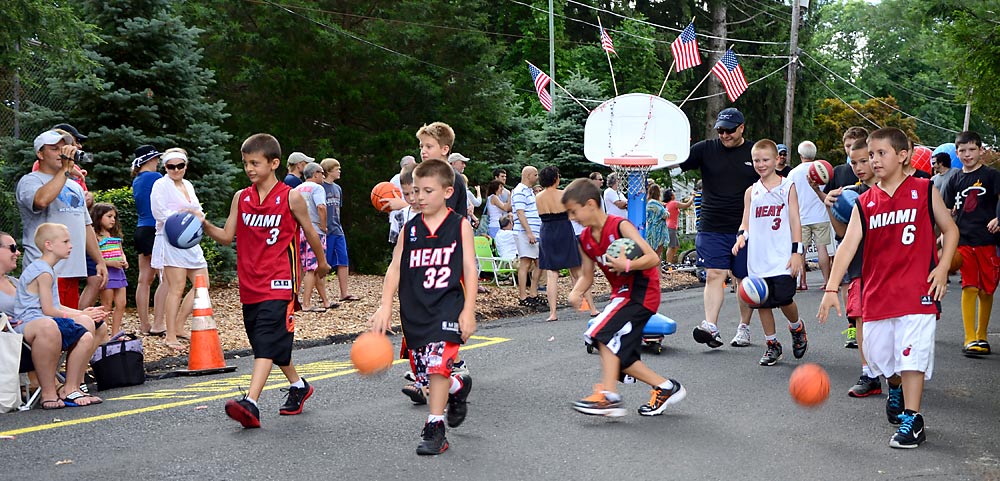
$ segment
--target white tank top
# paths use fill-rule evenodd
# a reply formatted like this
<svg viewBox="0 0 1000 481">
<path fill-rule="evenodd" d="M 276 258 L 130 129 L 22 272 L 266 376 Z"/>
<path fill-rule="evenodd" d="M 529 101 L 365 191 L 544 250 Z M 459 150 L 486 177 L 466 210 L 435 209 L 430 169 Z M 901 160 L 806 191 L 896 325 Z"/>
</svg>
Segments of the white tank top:
<svg viewBox="0 0 1000 481">
<path fill-rule="evenodd" d="M 499 219 L 507 214 L 507 212 L 493 204 L 493 198 L 498 197 L 496 194 L 489 196 L 486 201 L 487 205 L 486 209 L 488 214 L 489 222 L 488 226 L 499 228 Z"/>
<path fill-rule="evenodd" d="M 781 182 L 770 191 L 759 181 L 752 185 L 750 204 L 748 251 L 748 271 L 751 276 L 764 278 L 790 274 L 790 270 L 786 267 L 791 256 L 792 240 L 789 219 L 789 192 L 794 183 L 786 178 L 781 178 Z"/>
</svg>

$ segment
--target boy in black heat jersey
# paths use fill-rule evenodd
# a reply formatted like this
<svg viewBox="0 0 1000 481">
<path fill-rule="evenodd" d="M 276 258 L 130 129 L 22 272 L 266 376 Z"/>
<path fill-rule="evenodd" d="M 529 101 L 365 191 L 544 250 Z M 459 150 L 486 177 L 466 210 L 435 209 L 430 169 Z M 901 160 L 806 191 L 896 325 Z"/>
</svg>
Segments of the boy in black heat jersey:
<svg viewBox="0 0 1000 481">
<path fill-rule="evenodd" d="M 382 333 L 390 327 L 393 295 L 399 290 L 401 325 L 410 356 L 411 366 L 419 384 L 429 384 L 429 413 L 416 454 L 424 455 L 440 454 L 448 448 L 444 424 L 446 403 L 448 427 L 457 427 L 463 422 L 467 411 L 466 401 L 471 387 L 471 378 L 466 374 L 452 374 L 452 369 L 459 347 L 476 331 L 475 302 L 478 283 L 472 226 L 466 219 L 445 206 L 445 200 L 453 194 L 455 173 L 446 162 L 429 158 L 413 171 L 416 197 L 421 213 L 405 224 L 385 277 L 380 308 L 371 316 L 372 331 Z"/>
</svg>

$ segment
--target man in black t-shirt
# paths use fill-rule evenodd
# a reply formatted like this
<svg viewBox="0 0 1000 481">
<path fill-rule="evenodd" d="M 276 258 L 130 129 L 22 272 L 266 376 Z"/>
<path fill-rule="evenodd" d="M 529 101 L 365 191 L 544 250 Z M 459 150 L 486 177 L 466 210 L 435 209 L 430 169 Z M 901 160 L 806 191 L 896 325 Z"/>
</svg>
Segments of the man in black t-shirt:
<svg viewBox="0 0 1000 481">
<path fill-rule="evenodd" d="M 725 282 L 730 270 L 738 281 L 747 275 L 746 264 L 746 249 L 740 250 L 738 256 L 732 255 L 732 248 L 735 243 L 743 213 L 745 191 L 760 178 L 753 167 L 751 151 L 752 143 L 743 138 L 745 126 L 743 113 L 734 108 L 726 108 L 719 113 L 715 127 L 719 138 L 700 141 L 691 147 L 689 158 L 679 166 L 684 171 L 701 169 L 703 187 L 699 230 L 696 238 L 698 265 L 706 268 L 706 284 L 704 292 L 705 319 L 694 331 L 695 340 L 714 349 L 722 345 L 717 325 L 720 311 L 724 301 Z M 741 323 L 731 345 L 738 346 L 749 345 L 749 322 L 752 310 L 740 301 Z"/>
<path fill-rule="evenodd" d="M 776 172 L 782 177 L 787 178 L 791 170 L 791 166 L 788 163 L 788 147 L 784 144 L 777 144 L 778 154 Z"/>
</svg>

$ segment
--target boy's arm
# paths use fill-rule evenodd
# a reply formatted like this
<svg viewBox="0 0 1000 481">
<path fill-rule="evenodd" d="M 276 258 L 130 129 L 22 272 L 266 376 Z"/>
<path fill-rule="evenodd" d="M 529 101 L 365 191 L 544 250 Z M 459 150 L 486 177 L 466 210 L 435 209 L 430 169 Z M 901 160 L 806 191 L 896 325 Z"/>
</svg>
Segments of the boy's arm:
<svg viewBox="0 0 1000 481">
<path fill-rule="evenodd" d="M 467 341 L 476 330 L 475 305 L 478 288 L 478 268 L 475 252 L 474 233 L 469 220 L 463 219 L 461 229 L 462 235 L 463 257 L 462 261 L 463 267 L 463 280 L 465 292 L 465 300 L 463 309 L 459 316 L 459 325 L 463 342 Z"/>
<path fill-rule="evenodd" d="M 303 231 L 309 245 L 317 255 L 318 266 L 316 270 L 316 275 L 322 278 L 330 271 L 330 266 L 327 262 L 319 236 L 313 228 L 311 220 L 308 213 L 308 208 L 304 199 L 298 191 L 292 190 L 288 194 L 289 207 L 293 216 L 300 225 Z"/>
<path fill-rule="evenodd" d="M 656 253 L 652 248 L 642 237 L 635 226 L 630 221 L 622 221 L 619 226 L 622 236 L 630 239 L 636 242 L 644 254 L 633 261 L 628 260 L 624 253 L 620 254 L 618 258 L 609 258 L 611 266 L 615 271 L 623 273 L 627 272 L 640 271 L 655 267 L 659 268 L 659 259 Z"/>
<path fill-rule="evenodd" d="M 751 205 L 751 194 L 753 187 L 751 186 L 745 191 L 744 200 L 744 209 L 741 223 L 739 229 L 742 233 L 737 236 L 732 251 L 733 255 L 736 255 L 739 250 L 745 247 L 748 236 L 749 220 L 749 216 Z"/>
<path fill-rule="evenodd" d="M 236 192 L 233 197 L 229 215 L 223 228 L 220 228 L 209 222 L 201 211 L 190 211 L 201 219 L 204 233 L 222 245 L 230 245 L 235 237 L 238 218 L 238 204 L 240 192 Z"/>
<path fill-rule="evenodd" d="M 381 298 L 379 307 L 373 314 L 370 319 L 372 325 L 371 331 L 381 334 L 389 330 L 391 321 L 392 301 L 399 287 L 401 257 L 405 240 L 405 236 L 401 233 L 398 240 L 393 250 L 392 259 L 388 268 L 385 274 Z"/>
<path fill-rule="evenodd" d="M 581 265 L 580 274 L 568 297 L 569 303 L 575 308 L 579 308 L 582 299 L 587 290 L 591 288 L 594 278 L 594 270 L 595 268 L 594 261 L 583 251 L 582 246 L 578 246 L 579 253 L 582 261 Z"/>
<path fill-rule="evenodd" d="M 857 204 L 852 211 L 852 216 L 843 240 L 839 245 L 825 290 L 817 317 L 821 323 L 825 323 L 829 314 L 829 309 L 835 307 L 838 315 L 843 315 L 839 300 L 839 283 L 843 278 L 849 265 L 853 259 L 863 238 L 862 221 Z"/>
<path fill-rule="evenodd" d="M 794 246 L 799 246 L 804 253 L 804 246 L 801 246 L 802 238 L 801 223 L 799 211 L 799 205 L 796 190 L 794 184 L 790 186 L 788 199 L 789 205 L 788 217 L 789 219 L 789 225 L 794 251 Z M 803 266 L 803 255 L 791 251 L 789 261 L 787 265 L 793 278 L 797 277 L 802 270 Z"/>
<path fill-rule="evenodd" d="M 951 216 L 939 192 L 932 187 L 932 214 L 936 225 L 944 240 L 942 250 L 942 255 L 937 266 L 932 270 L 927 279 L 931 284 L 927 295 L 933 295 L 935 300 L 940 300 L 947 290 L 948 272 L 959 241 L 959 230 Z"/>
<path fill-rule="evenodd" d="M 97 307 L 89 307 L 82 311 L 64 306 L 56 306 L 51 291 L 53 282 L 55 282 L 50 274 L 44 273 L 38 276 L 32 283 L 38 290 L 39 303 L 43 314 L 49 317 L 56 318 L 71 318 L 82 314 L 87 315 L 96 321 L 103 319 L 107 313 L 104 309 Z"/>
</svg>

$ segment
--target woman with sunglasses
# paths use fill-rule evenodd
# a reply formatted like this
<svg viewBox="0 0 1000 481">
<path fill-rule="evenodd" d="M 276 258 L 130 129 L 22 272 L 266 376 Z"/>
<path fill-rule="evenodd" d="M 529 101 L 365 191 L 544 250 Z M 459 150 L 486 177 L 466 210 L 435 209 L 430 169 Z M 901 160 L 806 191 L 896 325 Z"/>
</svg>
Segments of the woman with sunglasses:
<svg viewBox="0 0 1000 481">
<path fill-rule="evenodd" d="M 207 264 L 200 244 L 185 250 L 175 247 L 167 241 L 164 230 L 166 219 L 176 213 L 191 210 L 201 211 L 201 206 L 192 184 L 184 178 L 189 161 L 186 151 L 180 148 L 170 148 L 163 153 L 162 162 L 167 174 L 154 183 L 150 197 L 150 203 L 153 215 L 156 221 L 156 233 L 151 263 L 153 269 L 162 269 L 161 282 L 165 283 L 164 310 L 166 325 L 165 346 L 180 352 L 186 348 L 178 339 L 187 337 L 181 334 L 185 322 L 192 309 L 193 303 L 193 289 L 184 296 L 184 289 L 189 278 L 193 286 L 197 275 L 203 275 L 208 280 Z"/>
</svg>

